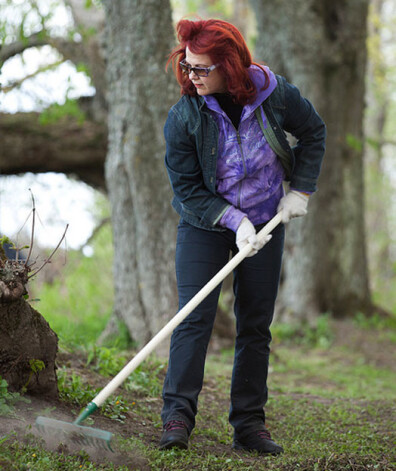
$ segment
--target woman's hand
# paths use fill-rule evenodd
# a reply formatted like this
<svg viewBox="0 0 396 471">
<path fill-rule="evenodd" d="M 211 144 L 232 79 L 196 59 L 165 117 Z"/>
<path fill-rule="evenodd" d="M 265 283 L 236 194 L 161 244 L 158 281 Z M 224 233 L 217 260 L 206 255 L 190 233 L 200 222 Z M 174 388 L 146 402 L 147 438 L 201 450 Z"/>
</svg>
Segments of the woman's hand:
<svg viewBox="0 0 396 471">
<path fill-rule="evenodd" d="M 243 249 L 249 242 L 252 247 L 252 251 L 247 255 L 249 257 L 254 255 L 271 239 L 272 235 L 267 235 L 264 239 L 260 241 L 257 236 L 256 231 L 254 226 L 247 217 L 244 217 L 241 222 L 237 230 L 236 235 L 236 243 L 239 251 Z"/>
<path fill-rule="evenodd" d="M 283 197 L 280 201 L 277 209 L 278 211 L 283 210 L 282 217 L 282 223 L 288 223 L 293 217 L 303 216 L 307 214 L 307 208 L 309 197 L 309 195 L 295 190 L 291 190 L 288 194 Z"/>
</svg>

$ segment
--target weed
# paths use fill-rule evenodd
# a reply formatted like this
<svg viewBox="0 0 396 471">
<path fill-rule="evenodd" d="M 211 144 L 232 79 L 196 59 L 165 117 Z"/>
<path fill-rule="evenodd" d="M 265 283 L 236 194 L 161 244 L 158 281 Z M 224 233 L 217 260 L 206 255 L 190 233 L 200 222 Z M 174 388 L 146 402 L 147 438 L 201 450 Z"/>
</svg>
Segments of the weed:
<svg viewBox="0 0 396 471">
<path fill-rule="evenodd" d="M 310 325 L 307 323 L 300 324 L 294 323 L 276 323 L 272 328 L 274 343 L 286 342 L 309 347 L 326 349 L 330 347 L 334 339 L 334 333 L 331 327 L 329 314 L 323 314 L 317 318 L 314 325 Z"/>
<path fill-rule="evenodd" d="M 100 391 L 100 389 L 94 388 L 84 383 L 80 376 L 74 373 L 69 374 L 65 367 L 58 371 L 58 387 L 61 399 L 84 408 Z M 112 419 L 120 422 L 124 422 L 126 418 L 126 412 L 132 407 L 119 395 L 111 398 L 101 407 L 101 412 L 106 416 Z"/>
<path fill-rule="evenodd" d="M 86 365 L 91 367 L 95 371 L 104 376 L 115 376 L 125 365 L 127 360 L 125 356 L 121 355 L 116 348 L 98 347 L 94 345 L 90 350 L 88 354 Z"/>
<path fill-rule="evenodd" d="M 67 402 L 81 406 L 88 404 L 96 394 L 96 389 L 91 388 L 90 386 L 83 383 L 81 376 L 73 372 L 70 375 L 68 371 L 65 367 L 58 370 L 58 387 L 61 399 Z"/>
<path fill-rule="evenodd" d="M 22 387 L 22 391 L 24 394 L 27 390 L 27 387 L 29 384 L 33 376 L 33 374 L 36 374 L 45 369 L 45 365 L 44 362 L 38 359 L 30 359 L 29 361 L 30 371 L 28 379 L 24 386 Z"/>
<path fill-rule="evenodd" d="M 396 316 L 390 317 L 383 317 L 377 313 L 371 316 L 367 316 L 359 311 L 353 319 L 355 326 L 367 330 L 377 330 L 381 331 L 386 330 L 391 330 L 395 331 L 396 327 Z"/>
<path fill-rule="evenodd" d="M 8 385 L 7 381 L 0 376 L 0 416 L 11 415 L 14 411 L 14 406 L 17 402 L 22 401 L 29 403 L 30 401 L 22 396 L 18 393 L 14 392 L 8 392 Z"/>
</svg>

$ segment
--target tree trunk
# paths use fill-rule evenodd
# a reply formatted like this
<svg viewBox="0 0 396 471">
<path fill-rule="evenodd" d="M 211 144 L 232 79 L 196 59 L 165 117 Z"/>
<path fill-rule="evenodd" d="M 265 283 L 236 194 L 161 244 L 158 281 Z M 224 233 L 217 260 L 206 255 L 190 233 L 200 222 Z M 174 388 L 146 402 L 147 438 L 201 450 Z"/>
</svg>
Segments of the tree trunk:
<svg viewBox="0 0 396 471">
<path fill-rule="evenodd" d="M 384 171 L 384 141 L 386 137 L 386 125 L 391 101 L 391 87 L 387 78 L 389 66 L 383 52 L 384 47 L 383 28 L 391 20 L 385 16 L 390 14 L 384 10 L 384 0 L 371 0 L 368 26 L 369 31 L 368 44 L 368 53 L 367 92 L 366 96 L 367 106 L 365 118 L 365 132 L 368 142 L 365 151 L 366 178 L 367 186 L 377 198 L 371 198 L 366 194 L 366 220 L 367 236 L 369 241 L 368 248 L 368 255 L 370 270 L 374 276 L 371 277 L 373 290 L 386 291 L 385 287 L 390 290 L 394 275 L 392 264 L 392 253 L 390 217 L 392 210 L 386 202 L 392 190 L 388 175 Z"/>
<path fill-rule="evenodd" d="M 114 258 L 115 312 L 126 324 L 133 339 L 140 343 L 146 341 L 163 326 L 172 314 L 176 313 L 176 294 L 174 270 L 174 252 L 176 232 L 176 216 L 170 205 L 171 192 L 163 161 L 164 155 L 163 127 L 169 108 L 178 98 L 175 81 L 170 72 L 167 76 L 164 70 L 166 59 L 173 42 L 173 32 L 169 0 L 151 0 L 146 2 L 121 0 L 112 1 L 106 0 L 104 4 L 106 12 L 107 68 L 109 106 L 109 147 L 105 169 L 108 192 L 111 205 L 115 252 Z"/>
<path fill-rule="evenodd" d="M 365 243 L 363 169 L 363 118 L 365 83 L 367 19 L 368 0 L 324 0 L 320 2 L 301 0 L 290 1 L 276 0 L 270 2 L 250 0 L 257 14 L 258 36 L 256 58 L 267 62 L 275 72 L 285 75 L 287 79 L 298 86 L 303 94 L 312 101 L 327 125 L 327 151 L 318 185 L 319 189 L 310 202 L 308 216 L 292 222 L 288 226 L 281 288 L 278 305 L 279 313 L 301 320 L 313 320 L 319 313 L 330 312 L 337 317 L 352 316 L 358 311 L 368 312 L 371 308 Z"/>
</svg>

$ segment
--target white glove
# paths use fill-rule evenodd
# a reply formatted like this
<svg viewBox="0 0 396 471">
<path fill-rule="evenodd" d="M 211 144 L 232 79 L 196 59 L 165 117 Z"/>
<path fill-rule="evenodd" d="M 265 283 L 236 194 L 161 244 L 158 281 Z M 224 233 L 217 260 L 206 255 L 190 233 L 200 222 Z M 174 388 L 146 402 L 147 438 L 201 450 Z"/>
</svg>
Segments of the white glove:
<svg viewBox="0 0 396 471">
<path fill-rule="evenodd" d="M 278 211 L 283 210 L 282 217 L 282 223 L 288 223 L 293 217 L 303 216 L 307 214 L 307 208 L 309 196 L 296 190 L 292 190 L 284 196 L 280 201 L 277 209 Z"/>
<path fill-rule="evenodd" d="M 242 250 L 249 242 L 252 247 L 252 251 L 247 255 L 249 257 L 255 255 L 272 237 L 272 235 L 267 235 L 263 240 L 259 240 L 257 236 L 256 231 L 254 226 L 247 217 L 244 217 L 241 222 L 237 230 L 236 235 L 236 243 L 239 250 Z"/>
</svg>

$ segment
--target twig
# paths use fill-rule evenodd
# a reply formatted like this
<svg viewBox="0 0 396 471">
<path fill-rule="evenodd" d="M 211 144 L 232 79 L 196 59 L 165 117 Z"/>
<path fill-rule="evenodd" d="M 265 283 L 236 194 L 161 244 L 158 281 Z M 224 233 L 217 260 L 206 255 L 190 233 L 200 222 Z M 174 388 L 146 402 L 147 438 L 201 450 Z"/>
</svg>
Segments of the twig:
<svg viewBox="0 0 396 471">
<path fill-rule="evenodd" d="M 28 278 L 29 279 L 37 274 L 46 264 L 50 262 L 51 259 L 55 253 L 58 249 L 62 242 L 65 237 L 67 231 L 69 226 L 69 224 L 67 224 L 64 232 L 58 244 L 54 250 L 48 258 L 41 266 L 42 267 L 38 268 L 35 272 L 31 274 Z"/>
<path fill-rule="evenodd" d="M 32 222 L 31 241 L 30 246 L 27 258 L 25 262 L 25 266 L 28 266 L 28 263 L 32 252 L 34 240 L 35 220 L 35 212 L 36 212 L 34 196 L 30 188 L 29 189 L 30 193 L 31 191 L 32 204 L 33 208 L 32 209 Z"/>
<path fill-rule="evenodd" d="M 63 59 L 53 63 L 39 68 L 34 72 L 26 76 L 21 79 L 14 82 L 3 87 L 2 90 L 4 93 L 8 93 L 14 89 L 19 87 L 27 80 L 34 77 L 43 72 L 54 69 L 66 61 Z"/>
</svg>

